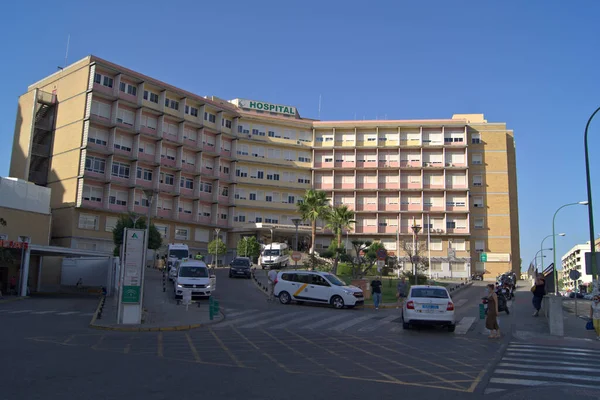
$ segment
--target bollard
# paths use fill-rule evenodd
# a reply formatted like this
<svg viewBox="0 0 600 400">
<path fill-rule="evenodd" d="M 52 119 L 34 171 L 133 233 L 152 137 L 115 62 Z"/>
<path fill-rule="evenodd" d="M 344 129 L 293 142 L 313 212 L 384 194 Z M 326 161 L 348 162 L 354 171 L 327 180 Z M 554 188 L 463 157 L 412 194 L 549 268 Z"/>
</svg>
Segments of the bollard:
<svg viewBox="0 0 600 400">
<path fill-rule="evenodd" d="M 481 320 L 485 319 L 485 308 L 484 304 L 479 304 L 479 317 Z"/>
<path fill-rule="evenodd" d="M 166 287 L 163 286 L 163 292 L 166 292 Z"/>
</svg>

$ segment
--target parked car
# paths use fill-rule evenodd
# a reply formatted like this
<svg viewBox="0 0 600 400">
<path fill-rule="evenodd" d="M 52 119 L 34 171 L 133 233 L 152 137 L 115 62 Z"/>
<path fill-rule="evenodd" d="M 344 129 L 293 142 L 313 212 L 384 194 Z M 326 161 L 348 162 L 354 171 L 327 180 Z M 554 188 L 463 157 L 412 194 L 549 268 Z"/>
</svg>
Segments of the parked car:
<svg viewBox="0 0 600 400">
<path fill-rule="evenodd" d="M 175 299 L 182 299 L 184 290 L 190 290 L 192 298 L 195 297 L 209 297 L 216 290 L 216 278 L 210 275 L 209 269 L 203 261 L 195 260 L 182 260 L 175 263 L 176 274 L 174 280 L 174 291 Z"/>
<path fill-rule="evenodd" d="M 570 292 L 569 294 L 569 298 L 573 299 L 575 298 L 579 299 L 583 299 L 584 297 L 585 296 L 581 293 Z"/>
<path fill-rule="evenodd" d="M 336 276 L 330 273 L 314 271 L 293 271 L 279 272 L 275 282 L 274 295 L 277 296 L 282 304 L 289 304 L 293 301 L 325 304 L 329 304 L 338 309 L 346 307 L 350 308 L 364 303 L 364 295 L 361 289 L 354 286 L 350 286 Z"/>
<path fill-rule="evenodd" d="M 404 303 L 402 316 L 403 328 L 408 329 L 413 325 L 439 325 L 447 327 L 449 332 L 454 332 L 455 328 L 455 309 L 454 304 L 446 288 L 442 286 L 417 285 L 411 287 L 410 292 Z"/>
<path fill-rule="evenodd" d="M 229 278 L 238 277 L 244 277 L 250 279 L 251 277 L 251 270 L 252 264 L 250 258 L 246 257 L 237 257 L 230 263 L 229 274 Z"/>
</svg>

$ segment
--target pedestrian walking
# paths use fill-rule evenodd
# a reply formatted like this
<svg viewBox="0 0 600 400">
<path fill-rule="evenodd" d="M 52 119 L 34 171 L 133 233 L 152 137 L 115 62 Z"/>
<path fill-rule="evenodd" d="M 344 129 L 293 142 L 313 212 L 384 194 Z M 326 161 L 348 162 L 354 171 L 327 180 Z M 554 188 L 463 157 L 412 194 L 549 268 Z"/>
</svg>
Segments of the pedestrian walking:
<svg viewBox="0 0 600 400">
<path fill-rule="evenodd" d="M 541 308 L 543 298 L 546 293 L 545 284 L 545 280 L 543 274 L 538 273 L 535 280 L 534 284 L 531 289 L 532 294 L 533 292 L 532 303 L 535 310 L 533 316 L 535 317 L 539 316 L 539 312 Z"/>
<path fill-rule="evenodd" d="M 406 278 L 402 277 L 400 281 L 397 284 L 397 296 L 398 302 L 397 309 L 401 307 L 403 302 L 407 295 L 408 283 L 407 285 Z"/>
<path fill-rule="evenodd" d="M 494 289 L 496 288 L 494 284 L 487 284 L 486 294 L 488 307 L 485 324 L 486 329 L 490 330 L 490 335 L 487 337 L 494 339 L 500 337 L 500 331 L 498 321 L 497 319 L 498 315 L 498 299 Z"/>
<path fill-rule="evenodd" d="M 381 302 L 382 294 L 381 290 L 382 286 L 382 283 L 379 276 L 377 276 L 371 283 L 372 293 L 375 309 L 378 310 Z"/>
<path fill-rule="evenodd" d="M 273 269 L 271 269 L 267 275 L 268 279 L 268 301 L 270 302 L 274 301 L 274 291 L 275 281 L 277 277 L 277 271 Z"/>
<path fill-rule="evenodd" d="M 598 295 L 594 295 L 592 303 L 590 309 L 590 318 L 593 322 L 593 326 L 595 331 L 597 335 L 597 339 L 600 340 L 600 296 Z"/>
</svg>

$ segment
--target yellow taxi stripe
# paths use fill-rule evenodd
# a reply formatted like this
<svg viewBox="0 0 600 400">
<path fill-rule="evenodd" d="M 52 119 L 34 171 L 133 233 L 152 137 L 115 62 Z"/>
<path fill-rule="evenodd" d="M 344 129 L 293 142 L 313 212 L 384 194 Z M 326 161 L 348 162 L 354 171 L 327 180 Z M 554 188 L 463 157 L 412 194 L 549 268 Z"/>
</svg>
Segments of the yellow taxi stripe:
<svg viewBox="0 0 600 400">
<path fill-rule="evenodd" d="M 293 295 L 293 296 L 297 296 L 306 288 L 308 284 L 303 284 Z"/>
</svg>

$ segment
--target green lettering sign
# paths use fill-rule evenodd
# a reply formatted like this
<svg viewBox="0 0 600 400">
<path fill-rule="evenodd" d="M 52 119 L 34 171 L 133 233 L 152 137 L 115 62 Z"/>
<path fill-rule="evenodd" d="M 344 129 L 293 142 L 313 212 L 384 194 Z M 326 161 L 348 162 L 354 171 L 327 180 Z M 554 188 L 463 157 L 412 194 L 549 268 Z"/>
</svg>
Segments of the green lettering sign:
<svg viewBox="0 0 600 400">
<path fill-rule="evenodd" d="M 295 107 L 274 104 L 263 102 L 248 100 L 238 99 L 237 104 L 239 107 L 244 108 L 262 111 L 277 113 L 294 116 L 296 115 L 296 111 Z"/>
</svg>

